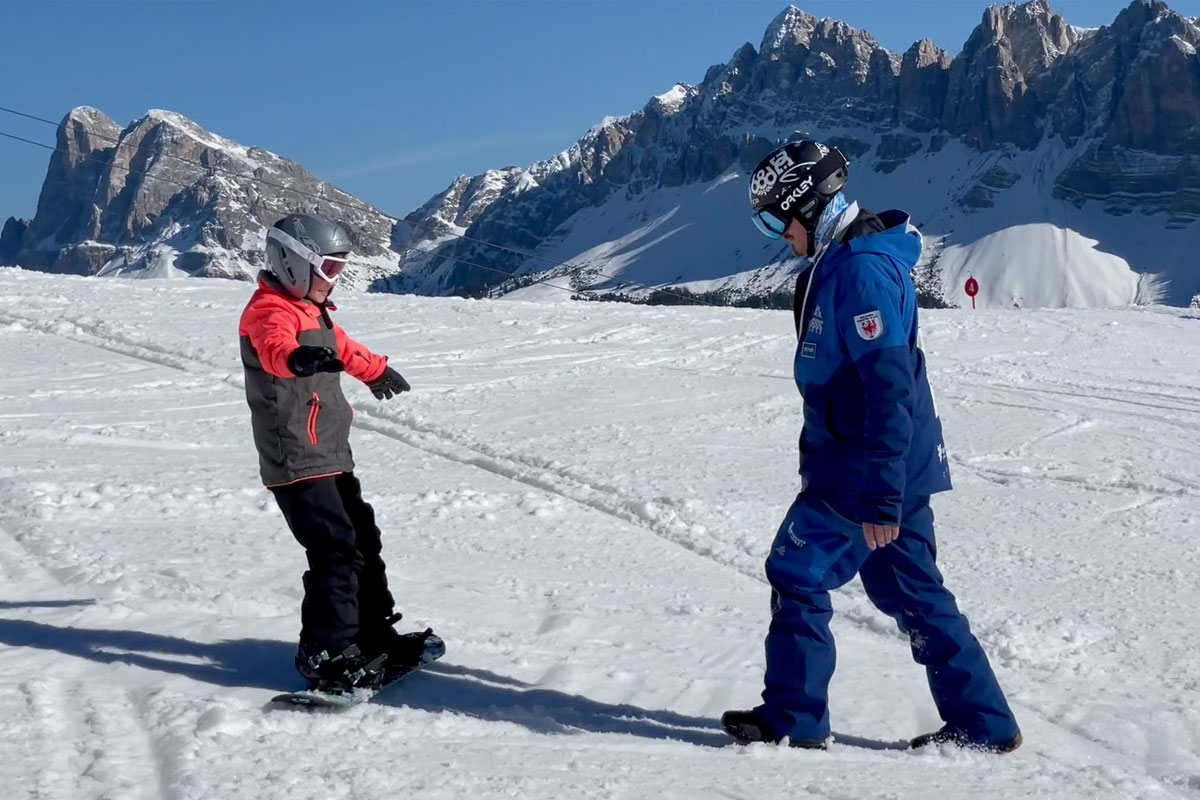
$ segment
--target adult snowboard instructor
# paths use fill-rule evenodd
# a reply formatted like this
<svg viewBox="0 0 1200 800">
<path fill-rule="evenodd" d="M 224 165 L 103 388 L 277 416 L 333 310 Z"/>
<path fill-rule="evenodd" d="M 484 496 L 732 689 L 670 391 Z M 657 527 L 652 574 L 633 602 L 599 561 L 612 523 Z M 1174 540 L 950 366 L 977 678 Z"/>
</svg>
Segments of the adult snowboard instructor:
<svg viewBox="0 0 1200 800">
<path fill-rule="evenodd" d="M 766 575 L 772 588 L 763 703 L 752 710 L 725 712 L 721 725 L 738 743 L 787 741 L 794 747 L 825 749 L 829 738 L 828 687 L 835 667 L 835 648 L 829 625 L 832 614 L 829 593 L 859 574 L 869 599 L 909 636 L 914 660 L 926 667 L 930 689 L 944 727 L 913 739 L 912 748 L 938 743 L 1007 754 L 1021 745 L 1022 735 L 985 655 L 937 569 L 931 494 L 951 489 L 946 452 L 920 346 L 916 292 L 909 274 L 921 252 L 921 237 L 902 211 L 871 214 L 844 197 L 850 164 L 840 151 L 813 141 L 791 141 L 771 152 L 756 168 L 749 187 L 753 222 L 768 237 L 787 240 L 796 255 L 811 260 L 796 284 L 794 316 L 798 339 L 793 372 L 804 403 L 800 451 L 801 490 L 782 523 L 766 561 Z"/>
<path fill-rule="evenodd" d="M 279 220 L 268 230 L 266 249 L 268 269 L 259 273 L 257 289 L 242 313 L 239 332 L 246 391 L 263 482 L 272 492 L 295 538 L 307 551 L 308 571 L 304 574 L 300 642 L 294 664 L 311 689 L 340 692 L 377 686 L 389 677 L 442 656 L 445 644 L 430 630 L 400 635 L 392 626 L 398 621 L 381 557 L 381 535 L 371 506 L 363 500 L 348 440 L 353 412 L 341 390 L 339 373 L 344 371 L 367 384 L 377 399 L 388 399 L 411 388 L 388 361 L 347 336 L 329 315 L 335 308 L 328 300 L 353 248 L 346 230 L 328 219 L 312 214 L 294 214 Z"/>
</svg>

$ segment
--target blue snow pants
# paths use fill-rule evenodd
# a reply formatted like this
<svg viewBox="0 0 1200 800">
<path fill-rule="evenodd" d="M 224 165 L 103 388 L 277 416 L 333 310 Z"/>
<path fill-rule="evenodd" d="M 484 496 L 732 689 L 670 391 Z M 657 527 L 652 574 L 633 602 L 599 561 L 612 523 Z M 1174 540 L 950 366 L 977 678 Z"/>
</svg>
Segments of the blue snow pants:
<svg viewBox="0 0 1200 800">
<path fill-rule="evenodd" d="M 835 646 L 829 626 L 832 613 L 829 591 L 845 585 L 858 572 L 871 603 L 894 619 L 910 640 L 914 660 L 926 668 L 930 689 L 941 718 L 977 744 L 1008 744 L 1020 731 L 985 654 L 937 569 L 933 513 L 927 496 L 907 500 L 898 540 L 872 551 L 867 547 L 861 525 L 841 515 L 830 502 L 811 491 L 799 494 L 781 525 L 766 562 L 766 575 L 772 587 L 772 618 L 766 641 L 766 672 L 763 704 L 756 709 L 777 736 L 811 739 L 829 736 L 828 689 L 835 665 Z"/>
</svg>

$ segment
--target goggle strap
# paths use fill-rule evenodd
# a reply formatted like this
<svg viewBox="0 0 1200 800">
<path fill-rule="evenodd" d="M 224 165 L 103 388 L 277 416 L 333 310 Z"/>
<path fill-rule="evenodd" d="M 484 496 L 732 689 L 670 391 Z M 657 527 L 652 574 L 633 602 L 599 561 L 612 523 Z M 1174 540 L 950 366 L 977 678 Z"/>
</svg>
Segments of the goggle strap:
<svg viewBox="0 0 1200 800">
<path fill-rule="evenodd" d="M 327 257 L 316 252 L 279 228 L 273 227 L 268 230 L 267 235 L 269 239 L 274 239 L 303 258 L 319 270 Z"/>
<path fill-rule="evenodd" d="M 810 174 L 812 181 L 812 186 L 802 197 L 808 197 L 813 194 L 825 194 L 818 189 L 822 183 L 842 169 L 849 166 L 849 161 L 838 148 L 834 147 L 814 165 Z"/>
<path fill-rule="evenodd" d="M 822 159 L 815 164 L 811 173 L 814 192 L 826 180 L 840 170 L 849 166 L 849 161 L 837 147 L 832 147 Z"/>
</svg>

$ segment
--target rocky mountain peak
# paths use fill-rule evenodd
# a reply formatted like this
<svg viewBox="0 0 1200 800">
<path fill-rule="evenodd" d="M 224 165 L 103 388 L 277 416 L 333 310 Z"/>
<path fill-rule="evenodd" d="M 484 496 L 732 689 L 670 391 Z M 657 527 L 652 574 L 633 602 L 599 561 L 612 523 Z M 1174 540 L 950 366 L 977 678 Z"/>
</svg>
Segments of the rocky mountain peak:
<svg viewBox="0 0 1200 800">
<path fill-rule="evenodd" d="M 992 43 L 1001 44 L 1007 48 L 1016 67 L 1026 76 L 1034 76 L 1046 70 L 1059 58 L 1069 52 L 1079 35 L 1060 15 L 1052 11 L 1047 0 L 1031 0 L 1023 4 L 1009 3 L 1002 6 L 991 6 L 985 12 L 980 28 L 983 38 Z"/>
<path fill-rule="evenodd" d="M 262 262 L 262 238 L 265 227 L 289 212 L 314 210 L 345 222 L 363 257 L 362 277 L 372 278 L 385 263 L 393 268 L 397 259 L 388 249 L 394 221 L 366 204 L 317 179 L 299 165 L 260 148 L 246 147 L 211 133 L 179 113 L 154 109 L 123 129 L 95 108 L 81 107 L 71 110 L 57 128 L 58 149 L 52 154 L 34 220 L 6 224 L 0 236 L 0 255 L 6 263 L 80 274 L 178 274 L 251 277 Z"/>
<path fill-rule="evenodd" d="M 1200 43 L 1200 28 L 1196 20 L 1187 18 L 1177 13 L 1160 0 L 1135 0 L 1129 7 L 1120 12 L 1113 24 L 1106 32 L 1110 32 L 1109 40 L 1115 43 L 1128 45 L 1135 44 L 1144 56 L 1158 55 L 1164 45 L 1173 45 L 1188 55 L 1194 55 L 1193 49 Z"/>
<path fill-rule="evenodd" d="M 808 45 L 819 23 L 818 18 L 790 5 L 779 13 L 766 28 L 759 51 L 764 56 L 786 48 L 801 45 Z"/>
<path fill-rule="evenodd" d="M 37 219 L 42 219 L 44 223 L 36 228 L 31 224 L 25 232 L 24 242 L 28 243 L 34 235 L 50 246 L 71 241 L 80 231 L 85 233 L 84 238 L 93 238 L 99 233 L 95 210 L 77 202 L 80 193 L 90 193 L 100 174 L 98 159 L 113 148 L 121 132 L 120 127 L 106 115 L 92 107 L 79 107 L 68 113 L 57 130 L 57 150 L 52 153 L 42 193 L 39 197 Z"/>
<path fill-rule="evenodd" d="M 768 26 L 758 55 L 768 60 L 781 60 L 793 63 L 804 63 L 809 70 L 822 67 L 844 67 L 861 76 L 869 71 L 872 58 L 878 54 L 890 55 L 868 32 L 857 29 L 839 20 L 827 18 L 819 19 L 790 5 Z"/>
<path fill-rule="evenodd" d="M 914 43 L 905 53 L 902 58 L 903 69 L 921 69 L 932 66 L 948 68 L 952 60 L 951 54 L 939 47 L 928 38 L 924 38 Z"/>
<path fill-rule="evenodd" d="M 485 209 L 507 192 L 516 191 L 535 186 L 536 182 L 524 168 L 508 167 L 503 169 L 493 169 L 476 176 L 460 176 L 445 190 L 432 198 L 406 218 L 413 222 L 419 222 L 420 227 L 433 229 L 450 236 L 465 231 Z M 410 227 L 402 225 L 397 228 L 397 237 L 403 241 L 405 230 Z"/>
<path fill-rule="evenodd" d="M 684 106 L 686 102 L 698 94 L 696 87 L 683 83 L 676 83 L 670 90 L 651 99 L 646 108 L 657 112 L 665 116 L 673 115 L 679 112 Z"/>
<path fill-rule="evenodd" d="M 113 145 L 116 135 L 120 133 L 120 127 L 104 113 L 94 108 L 83 106 L 71 110 L 63 121 L 61 131 L 69 141 L 77 143 L 86 142 L 86 147 L 81 147 L 76 154 L 109 148 Z"/>
<path fill-rule="evenodd" d="M 941 120 L 944 127 L 963 136 L 968 143 L 982 147 L 993 147 L 1002 142 L 1010 142 L 1026 149 L 1033 147 L 1044 135 L 1044 99 L 1039 97 L 1039 84 L 1071 50 L 1080 37 L 1079 32 L 1051 10 L 1047 0 L 1031 0 L 1023 4 L 1010 3 L 1002 6 L 990 6 L 951 66 L 945 117 Z"/>
</svg>

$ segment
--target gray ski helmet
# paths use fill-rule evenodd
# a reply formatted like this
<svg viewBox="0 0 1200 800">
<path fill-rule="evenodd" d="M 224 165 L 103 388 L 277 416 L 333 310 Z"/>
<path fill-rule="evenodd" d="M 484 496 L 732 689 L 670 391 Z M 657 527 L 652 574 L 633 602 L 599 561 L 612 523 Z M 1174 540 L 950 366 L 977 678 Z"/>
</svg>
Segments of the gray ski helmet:
<svg viewBox="0 0 1200 800">
<path fill-rule="evenodd" d="M 313 267 L 321 268 L 325 256 L 344 255 L 352 251 L 352 244 L 348 234 L 340 225 L 324 217 L 313 214 L 293 214 L 280 219 L 268 230 L 266 247 L 268 266 L 288 294 L 299 299 L 307 294 L 310 287 Z"/>
<path fill-rule="evenodd" d="M 812 140 L 787 142 L 773 151 L 760 161 L 752 174 L 749 190 L 754 222 L 761 232 L 772 238 L 780 238 L 792 219 L 799 220 L 808 232 L 810 241 L 817 221 L 828 203 L 848 182 L 849 162 L 841 151 Z"/>
</svg>

